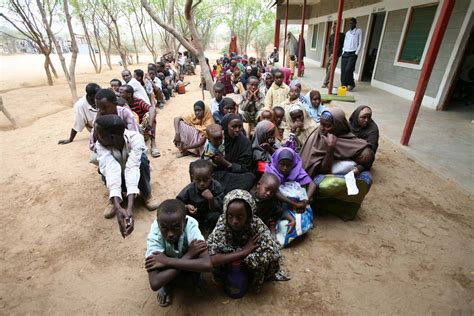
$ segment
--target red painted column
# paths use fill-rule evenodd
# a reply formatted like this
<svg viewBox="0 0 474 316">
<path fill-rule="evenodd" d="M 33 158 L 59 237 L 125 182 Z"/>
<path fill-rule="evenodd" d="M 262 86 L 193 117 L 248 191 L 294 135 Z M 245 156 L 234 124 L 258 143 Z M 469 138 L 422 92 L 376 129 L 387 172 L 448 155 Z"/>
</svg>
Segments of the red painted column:
<svg viewBox="0 0 474 316">
<path fill-rule="evenodd" d="M 432 71 L 445 32 L 456 0 L 444 0 L 438 20 L 433 22 L 436 24 L 432 39 L 431 39 L 425 60 L 422 69 L 415 93 L 403 132 L 401 139 L 401 144 L 406 146 L 409 142 L 417 117 Z"/>
<path fill-rule="evenodd" d="M 280 27 L 281 21 L 280 19 L 276 19 L 275 25 L 274 48 L 275 46 L 278 50 L 280 47 Z"/>
<path fill-rule="evenodd" d="M 342 14 L 344 2 L 344 0 L 339 0 L 338 7 L 338 12 L 336 24 L 336 30 L 334 40 L 334 45 L 333 52 L 331 58 L 338 55 L 337 54 L 339 49 L 340 29 L 342 22 Z M 337 65 L 336 64 L 336 63 L 331 62 L 331 66 L 330 77 L 328 87 L 328 94 L 332 94 L 333 83 L 335 70 Z"/>
<path fill-rule="evenodd" d="M 285 18 L 284 38 L 283 52 L 282 67 L 286 66 L 285 65 L 285 59 L 286 53 L 285 55 L 286 49 L 287 36 L 288 18 L 289 4 L 289 0 L 286 0 Z"/>
<path fill-rule="evenodd" d="M 307 0 L 304 0 L 303 4 L 302 13 L 302 20 L 300 37 L 298 59 L 298 77 L 301 77 L 301 73 L 300 72 L 303 61 L 303 47 L 304 33 L 304 29 L 306 12 Z"/>
</svg>

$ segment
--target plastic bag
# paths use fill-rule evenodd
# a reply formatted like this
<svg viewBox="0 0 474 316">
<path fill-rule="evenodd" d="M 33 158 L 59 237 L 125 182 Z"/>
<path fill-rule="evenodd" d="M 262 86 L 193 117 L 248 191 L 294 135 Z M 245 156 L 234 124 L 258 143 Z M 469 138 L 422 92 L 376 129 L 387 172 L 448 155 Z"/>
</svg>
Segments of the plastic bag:
<svg viewBox="0 0 474 316">
<path fill-rule="evenodd" d="M 285 247 L 295 239 L 304 234 L 313 227 L 313 220 L 314 222 L 313 212 L 309 204 L 308 204 L 304 213 L 296 213 L 291 205 L 285 204 L 283 206 L 286 212 L 290 214 L 294 219 L 296 224 L 294 229 L 288 232 L 288 219 L 282 219 L 277 223 L 276 232 L 276 237 L 281 246 Z M 306 190 L 297 182 L 292 181 L 280 185 L 279 192 L 291 200 L 299 201 L 308 200 Z"/>
</svg>

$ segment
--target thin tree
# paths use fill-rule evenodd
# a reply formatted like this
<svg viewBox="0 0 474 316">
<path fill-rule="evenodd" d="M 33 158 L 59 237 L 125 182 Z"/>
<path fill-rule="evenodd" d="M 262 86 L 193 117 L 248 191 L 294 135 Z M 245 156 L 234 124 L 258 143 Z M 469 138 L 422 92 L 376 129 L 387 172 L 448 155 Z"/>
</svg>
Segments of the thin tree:
<svg viewBox="0 0 474 316">
<path fill-rule="evenodd" d="M 40 0 L 36 0 L 41 16 L 49 37 L 54 45 L 62 66 L 64 74 L 69 86 L 73 101 L 74 102 L 78 99 L 75 77 L 75 69 L 78 52 L 78 48 L 71 20 L 73 20 L 69 12 L 69 5 L 68 0 L 63 0 L 63 7 L 66 19 L 68 29 L 71 40 L 71 49 L 72 53 L 69 68 L 68 68 L 60 45 L 52 30 L 51 25 L 48 24 L 48 16 L 51 20 L 56 13 L 57 15 L 56 8 L 57 0 L 53 0 L 53 6 L 48 0 L 44 1 L 47 5 L 47 13 L 44 5 Z"/>
<path fill-rule="evenodd" d="M 158 53 L 157 53 L 155 45 L 153 29 L 152 21 L 150 18 L 150 33 L 148 33 L 147 26 L 149 15 L 145 15 L 143 11 L 143 7 L 139 4 L 135 4 L 135 0 L 129 2 L 132 7 L 132 11 L 134 14 L 137 21 L 138 28 L 140 32 L 141 37 L 146 46 L 148 50 L 152 55 L 153 61 L 156 62 L 158 57 Z"/>
<path fill-rule="evenodd" d="M 16 19 L 3 13 L 0 13 L 0 17 L 4 19 L 26 38 L 35 43 L 40 53 L 43 54 L 45 59 L 43 64 L 47 79 L 48 85 L 53 86 L 53 80 L 52 76 L 59 78 L 50 58 L 50 55 L 52 51 L 52 46 L 51 39 L 47 36 L 45 28 L 41 21 L 41 17 L 37 16 L 35 8 L 35 4 L 28 0 L 23 1 L 17 0 L 10 0 L 10 12 L 18 17 Z M 51 26 L 52 22 L 52 18 L 45 24 Z M 15 37 L 6 33 L 4 33 L 11 37 Z"/>
<path fill-rule="evenodd" d="M 83 29 L 85 38 L 87 43 L 89 56 L 93 65 L 94 69 L 96 73 L 100 73 L 102 69 L 102 65 L 101 48 L 97 43 L 97 37 L 96 40 L 97 48 L 98 52 L 98 56 L 96 56 L 95 48 L 91 38 L 87 24 L 89 23 L 89 21 L 94 19 L 95 12 L 86 2 L 77 0 L 72 0 L 71 3 L 74 8 L 75 13 L 79 19 L 81 23 L 82 29 Z M 88 13 L 93 12 L 93 17 L 86 22 L 83 12 L 87 12 Z"/>
<path fill-rule="evenodd" d="M 121 58 L 122 62 L 124 68 L 127 69 L 128 62 L 127 58 L 128 52 L 122 41 L 120 34 L 120 30 L 118 24 L 118 14 L 116 10 L 112 10 L 111 6 L 112 2 L 110 0 L 101 2 L 106 13 L 110 18 L 110 23 L 108 26 L 110 38 L 113 44 L 117 50 Z"/>
<path fill-rule="evenodd" d="M 183 35 L 179 33 L 177 29 L 166 23 L 156 12 L 147 0 L 141 0 L 142 5 L 156 23 L 171 34 L 190 52 L 198 58 L 199 64 L 208 90 L 213 96 L 213 82 L 209 67 L 206 61 L 200 35 L 197 30 L 193 15 L 195 7 L 202 1 L 199 1 L 193 6 L 193 0 L 186 0 L 184 10 L 184 14 L 186 22 L 192 36 L 191 40 L 187 40 Z"/>
</svg>

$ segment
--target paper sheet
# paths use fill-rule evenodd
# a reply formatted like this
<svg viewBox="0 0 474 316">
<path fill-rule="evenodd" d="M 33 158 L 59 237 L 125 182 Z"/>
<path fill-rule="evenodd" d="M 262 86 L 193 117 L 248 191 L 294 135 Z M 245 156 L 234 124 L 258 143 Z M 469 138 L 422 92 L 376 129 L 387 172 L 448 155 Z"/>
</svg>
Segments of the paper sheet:
<svg viewBox="0 0 474 316">
<path fill-rule="evenodd" d="M 348 195 L 356 195 L 360 192 L 359 191 L 356 184 L 354 173 L 355 172 L 351 171 L 344 176 L 345 178 Z"/>
</svg>

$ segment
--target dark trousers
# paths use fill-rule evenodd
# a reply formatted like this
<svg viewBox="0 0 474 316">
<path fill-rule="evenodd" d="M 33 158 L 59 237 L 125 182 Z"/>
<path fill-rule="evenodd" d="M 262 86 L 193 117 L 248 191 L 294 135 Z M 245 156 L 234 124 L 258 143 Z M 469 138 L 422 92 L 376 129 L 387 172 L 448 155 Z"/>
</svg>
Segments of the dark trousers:
<svg viewBox="0 0 474 316">
<path fill-rule="evenodd" d="M 151 193 L 151 186 L 150 179 L 151 181 L 149 162 L 146 153 L 142 153 L 140 167 L 140 178 L 139 180 L 138 187 L 140 191 L 141 196 L 145 198 L 149 197 Z M 127 191 L 123 170 L 122 173 L 122 192 L 126 192 Z M 99 171 L 98 169 L 99 174 L 101 174 L 102 180 L 106 185 L 106 180 L 104 176 L 100 173 L 100 169 Z"/>
<path fill-rule="evenodd" d="M 342 55 L 341 66 L 341 85 L 344 86 L 355 86 L 353 75 L 353 71 L 354 72 L 357 59 L 357 55 L 353 52 L 346 52 Z"/>
</svg>

